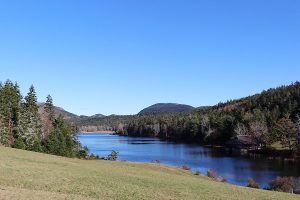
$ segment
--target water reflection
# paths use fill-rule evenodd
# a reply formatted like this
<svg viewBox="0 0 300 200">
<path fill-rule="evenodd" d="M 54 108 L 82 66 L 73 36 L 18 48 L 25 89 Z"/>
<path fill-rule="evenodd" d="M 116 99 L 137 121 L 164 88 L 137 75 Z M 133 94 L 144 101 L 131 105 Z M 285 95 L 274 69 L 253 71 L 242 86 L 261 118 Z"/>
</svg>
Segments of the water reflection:
<svg viewBox="0 0 300 200">
<path fill-rule="evenodd" d="M 252 178 L 258 182 L 264 187 L 268 185 L 269 181 L 276 178 L 278 176 L 300 176 L 300 165 L 298 164 L 276 160 L 269 160 L 259 156 L 254 158 L 252 157 L 242 156 L 238 154 L 230 154 L 221 148 L 209 148 L 196 145 L 174 143 L 152 138 L 144 138 L 126 137 L 103 134 L 83 134 L 79 135 L 79 139 L 84 146 L 88 146 L 91 152 L 100 156 L 107 156 L 113 150 L 120 152 L 119 160 L 126 160 L 136 162 L 145 162 L 149 163 L 155 161 L 159 161 L 160 163 L 179 167 L 185 165 L 190 166 L 194 172 L 197 170 L 204 174 L 209 170 L 212 169 L 218 172 L 218 174 L 226 178 L 231 183 L 239 185 L 246 185 L 248 179 Z"/>
</svg>

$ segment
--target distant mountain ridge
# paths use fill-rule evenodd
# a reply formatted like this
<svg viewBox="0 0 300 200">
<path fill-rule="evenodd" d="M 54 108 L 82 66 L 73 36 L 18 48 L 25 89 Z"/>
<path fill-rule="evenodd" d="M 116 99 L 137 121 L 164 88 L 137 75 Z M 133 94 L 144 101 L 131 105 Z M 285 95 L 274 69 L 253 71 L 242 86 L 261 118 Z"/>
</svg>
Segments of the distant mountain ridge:
<svg viewBox="0 0 300 200">
<path fill-rule="evenodd" d="M 54 106 L 54 113 L 56 117 L 60 115 L 63 115 L 64 117 L 64 119 L 69 120 L 71 120 L 79 118 L 79 116 L 70 112 L 67 111 L 60 107 Z M 38 103 L 39 109 L 39 113 L 43 114 L 44 113 L 44 109 L 45 103 Z"/>
<path fill-rule="evenodd" d="M 94 118 L 98 118 L 107 117 L 105 115 L 101 114 L 96 114 L 89 117 Z"/>
<path fill-rule="evenodd" d="M 63 115 L 65 120 L 69 122 L 78 126 L 79 130 L 88 132 L 103 131 L 111 131 L 121 126 L 123 126 L 135 118 L 139 117 L 139 115 L 156 114 L 180 113 L 192 111 L 198 109 L 202 109 L 206 107 L 195 108 L 191 106 L 183 104 L 169 103 L 159 103 L 148 107 L 144 109 L 135 115 L 117 115 L 111 114 L 113 115 L 106 116 L 102 114 L 97 114 L 89 116 L 81 115 L 80 116 L 67 111 L 60 107 L 54 106 L 54 112 L 56 117 Z M 39 112 L 43 115 L 45 114 L 44 109 L 45 103 L 39 103 Z"/>
<path fill-rule="evenodd" d="M 142 115 L 147 114 L 164 113 L 175 113 L 186 112 L 194 110 L 195 108 L 189 105 L 182 104 L 170 103 L 157 103 L 142 110 L 137 114 Z"/>
<path fill-rule="evenodd" d="M 97 114 L 90 116 L 81 115 L 79 116 L 70 112 L 69 112 L 64 109 L 60 107 L 54 106 L 54 113 L 57 118 L 59 115 L 63 115 L 65 120 L 72 121 L 83 119 L 90 118 L 101 118 L 106 117 L 105 115 L 101 114 Z M 44 109 L 45 103 L 38 103 L 39 108 L 39 112 L 42 114 L 44 113 Z"/>
</svg>

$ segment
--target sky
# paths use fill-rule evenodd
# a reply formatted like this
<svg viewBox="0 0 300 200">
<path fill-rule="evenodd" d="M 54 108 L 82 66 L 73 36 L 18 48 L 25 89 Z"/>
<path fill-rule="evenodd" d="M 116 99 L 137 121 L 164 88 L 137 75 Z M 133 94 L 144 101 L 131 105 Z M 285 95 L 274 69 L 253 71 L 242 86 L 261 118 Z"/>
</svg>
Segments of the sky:
<svg viewBox="0 0 300 200">
<path fill-rule="evenodd" d="M 142 109 L 155 103 L 182 103 L 198 107 L 209 105 L 258 93 L 266 89 L 289 84 L 300 79 L 300 1 L 296 0 L 148 0 L 34 0 L 0 0 L 0 80 L 3 82 L 8 79 L 19 82 L 23 96 L 27 93 L 29 86 L 34 84 L 40 102 L 45 101 L 47 95 L 51 94 L 56 105 L 79 115 L 108 114 L 135 114 Z"/>
</svg>

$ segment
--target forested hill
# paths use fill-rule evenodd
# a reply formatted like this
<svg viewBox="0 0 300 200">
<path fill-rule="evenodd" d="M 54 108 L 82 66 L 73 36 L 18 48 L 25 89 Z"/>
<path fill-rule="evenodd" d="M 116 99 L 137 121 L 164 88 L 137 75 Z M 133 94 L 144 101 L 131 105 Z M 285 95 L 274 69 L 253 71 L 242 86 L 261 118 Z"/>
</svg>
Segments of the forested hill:
<svg viewBox="0 0 300 200">
<path fill-rule="evenodd" d="M 65 120 L 74 120 L 78 118 L 79 118 L 79 116 L 75 114 L 69 112 L 60 107 L 54 106 L 53 105 L 53 110 L 56 117 L 60 116 L 58 115 L 63 115 Z M 43 114 L 45 111 L 45 107 L 46 103 L 38 103 L 39 111 L 40 114 Z"/>
<path fill-rule="evenodd" d="M 65 117 L 66 120 L 78 126 L 79 130 L 84 132 L 107 131 L 114 131 L 119 129 L 123 129 L 129 122 L 143 115 L 170 114 L 194 111 L 197 108 L 187 105 L 171 103 L 158 103 L 142 110 L 139 114 L 135 115 L 113 115 L 105 116 L 101 114 L 98 114 L 90 116 L 79 116 L 66 112 L 62 113 Z"/>
<path fill-rule="evenodd" d="M 157 103 L 159 104 L 155 104 L 144 109 L 139 112 L 140 115 L 148 114 L 163 113 L 168 113 L 185 112 L 190 111 L 195 109 L 194 107 L 187 105 L 182 104 L 168 103 Z"/>
<path fill-rule="evenodd" d="M 273 89 L 270 89 L 259 94 L 240 99 L 218 104 L 214 106 L 188 113 L 169 114 L 142 116 L 135 118 L 129 122 L 125 129 L 118 131 L 122 134 L 137 136 L 153 136 L 163 138 L 167 138 L 175 140 L 214 144 L 224 144 L 232 137 L 238 135 L 248 135 L 265 146 L 271 145 L 275 142 L 281 142 L 282 146 L 292 149 L 298 149 L 300 141 L 300 121 L 298 117 L 300 113 L 300 83 L 297 82 L 288 86 L 284 86 Z"/>
</svg>

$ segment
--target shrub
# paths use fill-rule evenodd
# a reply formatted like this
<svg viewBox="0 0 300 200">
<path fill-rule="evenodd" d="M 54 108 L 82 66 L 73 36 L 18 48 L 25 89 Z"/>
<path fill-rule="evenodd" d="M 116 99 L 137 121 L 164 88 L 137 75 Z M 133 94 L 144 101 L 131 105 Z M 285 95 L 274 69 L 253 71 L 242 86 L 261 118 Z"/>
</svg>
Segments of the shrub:
<svg viewBox="0 0 300 200">
<path fill-rule="evenodd" d="M 247 187 L 253 188 L 260 189 L 260 187 L 259 183 L 258 183 L 251 178 L 249 180 L 248 178 L 248 183 Z"/>
<path fill-rule="evenodd" d="M 119 152 L 113 150 L 110 155 L 107 156 L 107 160 L 114 161 L 116 161 L 118 157 Z"/>
<path fill-rule="evenodd" d="M 32 146 L 29 150 L 37 152 L 43 152 L 43 148 L 41 144 L 38 140 L 35 140 Z"/>
<path fill-rule="evenodd" d="M 228 181 L 223 177 L 222 176 L 218 176 L 216 172 L 213 170 L 209 170 L 208 172 L 207 170 L 207 175 L 208 177 L 213 179 L 219 182 L 224 182 L 224 183 Z"/>
<path fill-rule="evenodd" d="M 18 138 L 15 143 L 14 148 L 21 149 L 25 150 L 26 147 L 24 141 L 20 138 Z"/>
<path fill-rule="evenodd" d="M 282 192 L 293 193 L 294 189 L 296 188 L 294 178 L 290 177 L 277 177 L 277 178 L 269 183 L 270 189 L 276 191 Z"/>
<path fill-rule="evenodd" d="M 96 158 L 96 157 L 93 153 L 89 156 L 89 160 L 95 160 Z"/>
<path fill-rule="evenodd" d="M 84 158 L 84 159 L 88 158 L 88 154 L 89 150 L 88 147 L 84 146 L 86 147 L 84 147 L 80 150 L 78 151 L 77 156 L 79 158 Z"/>
<path fill-rule="evenodd" d="M 218 178 L 217 173 L 213 170 L 209 170 L 208 172 L 207 170 L 207 175 L 209 178 L 216 179 Z"/>
<path fill-rule="evenodd" d="M 185 165 L 181 167 L 181 169 L 185 170 L 189 170 L 187 171 L 191 170 L 191 167 Z"/>
</svg>

